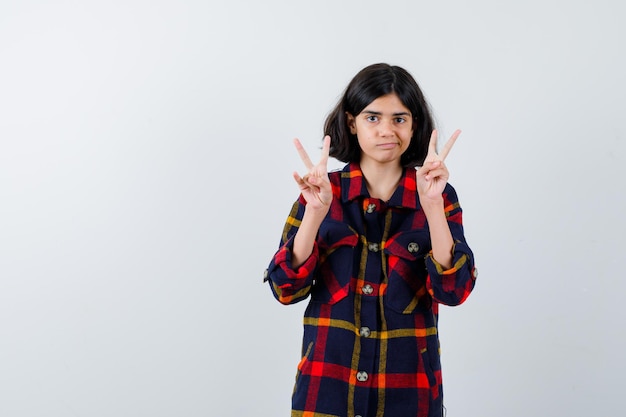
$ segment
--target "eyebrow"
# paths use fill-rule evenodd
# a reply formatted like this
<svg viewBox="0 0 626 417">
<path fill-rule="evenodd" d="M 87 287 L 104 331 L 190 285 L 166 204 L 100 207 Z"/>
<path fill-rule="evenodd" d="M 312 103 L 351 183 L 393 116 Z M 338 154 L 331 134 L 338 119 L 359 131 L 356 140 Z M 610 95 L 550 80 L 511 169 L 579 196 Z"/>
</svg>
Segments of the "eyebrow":
<svg viewBox="0 0 626 417">
<path fill-rule="evenodd" d="M 372 115 L 378 115 L 378 116 L 382 115 L 382 112 L 380 112 L 369 110 L 364 110 L 360 113 L 364 113 Z M 395 112 L 397 113 L 392 113 L 392 116 L 410 116 L 412 115 L 408 112 Z"/>
</svg>

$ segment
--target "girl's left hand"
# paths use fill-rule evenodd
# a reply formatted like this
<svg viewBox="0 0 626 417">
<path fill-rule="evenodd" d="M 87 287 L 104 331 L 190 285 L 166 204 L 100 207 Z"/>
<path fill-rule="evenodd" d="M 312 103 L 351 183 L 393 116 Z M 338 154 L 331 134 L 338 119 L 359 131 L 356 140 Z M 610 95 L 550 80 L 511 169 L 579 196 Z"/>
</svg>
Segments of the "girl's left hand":
<svg viewBox="0 0 626 417">
<path fill-rule="evenodd" d="M 441 202 L 442 194 L 449 177 L 449 173 L 444 161 L 461 132 L 460 130 L 456 130 L 444 146 L 440 153 L 437 153 L 437 131 L 433 130 L 429 143 L 428 152 L 423 165 L 417 171 L 417 190 L 422 203 L 435 202 Z"/>
</svg>

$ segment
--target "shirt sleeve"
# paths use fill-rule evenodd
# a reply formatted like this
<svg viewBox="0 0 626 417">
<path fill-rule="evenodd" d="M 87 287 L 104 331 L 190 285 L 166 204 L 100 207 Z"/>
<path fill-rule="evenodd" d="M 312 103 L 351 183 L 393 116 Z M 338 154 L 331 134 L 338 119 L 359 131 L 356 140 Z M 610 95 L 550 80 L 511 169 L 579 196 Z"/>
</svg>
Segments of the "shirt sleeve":
<svg viewBox="0 0 626 417">
<path fill-rule="evenodd" d="M 426 266 L 428 273 L 426 284 L 428 290 L 435 301 L 442 304 L 452 306 L 461 304 L 467 299 L 474 287 L 477 276 L 477 271 L 475 267 L 473 254 L 465 239 L 462 221 L 462 211 L 454 188 L 448 184 L 444 192 L 444 208 L 449 226 L 454 240 L 452 267 L 445 270 L 433 257 L 431 252 L 426 258 Z"/>
<path fill-rule="evenodd" d="M 291 304 L 296 303 L 304 299 L 309 295 L 313 281 L 313 277 L 319 258 L 319 250 L 317 241 L 314 243 L 313 252 L 305 262 L 297 268 L 294 268 L 292 264 L 292 257 L 293 241 L 304 213 L 304 203 L 301 199 L 295 202 L 289 215 L 286 222 L 281 240 L 280 247 L 273 257 L 264 275 L 264 281 L 270 283 L 270 287 L 276 299 L 283 304 Z"/>
</svg>

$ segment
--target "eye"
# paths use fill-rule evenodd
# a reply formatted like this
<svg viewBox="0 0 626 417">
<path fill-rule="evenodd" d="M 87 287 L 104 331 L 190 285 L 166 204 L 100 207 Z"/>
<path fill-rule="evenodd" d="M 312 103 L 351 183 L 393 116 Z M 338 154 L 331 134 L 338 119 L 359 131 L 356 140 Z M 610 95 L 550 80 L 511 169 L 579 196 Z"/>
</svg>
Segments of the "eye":
<svg viewBox="0 0 626 417">
<path fill-rule="evenodd" d="M 406 122 L 406 119 L 403 117 L 397 117 L 394 119 L 395 123 L 401 124 Z"/>
<path fill-rule="evenodd" d="M 377 122 L 378 120 L 378 116 L 374 115 L 369 115 L 365 117 L 368 122 Z"/>
</svg>

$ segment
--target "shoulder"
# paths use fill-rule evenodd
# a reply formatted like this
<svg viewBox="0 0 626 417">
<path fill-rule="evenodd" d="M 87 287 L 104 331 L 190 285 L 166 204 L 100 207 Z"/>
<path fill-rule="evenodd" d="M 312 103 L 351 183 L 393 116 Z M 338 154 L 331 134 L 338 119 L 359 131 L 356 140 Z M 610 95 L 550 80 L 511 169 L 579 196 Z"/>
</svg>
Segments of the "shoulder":
<svg viewBox="0 0 626 417">
<path fill-rule="evenodd" d="M 447 184 L 442 194 L 444 202 L 444 210 L 449 221 L 454 221 L 462 224 L 462 209 L 455 189 L 451 184 Z"/>
<path fill-rule="evenodd" d="M 335 171 L 331 171 L 328 173 L 329 179 L 331 183 L 336 183 L 340 182 L 342 171 L 337 170 Z"/>
<path fill-rule="evenodd" d="M 449 183 L 446 183 L 446 185 L 444 189 L 444 193 L 456 193 L 456 191 L 453 185 Z"/>
<path fill-rule="evenodd" d="M 442 194 L 447 201 L 456 202 L 458 201 L 458 198 L 457 193 L 454 187 L 449 183 L 447 183 Z"/>
<path fill-rule="evenodd" d="M 351 164 L 347 164 L 342 168 L 328 172 L 329 180 L 333 186 L 341 187 L 342 179 L 348 179 L 354 176 L 354 171 L 357 171 L 356 167 Z"/>
</svg>

